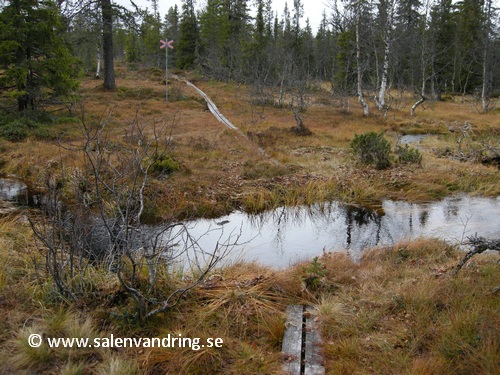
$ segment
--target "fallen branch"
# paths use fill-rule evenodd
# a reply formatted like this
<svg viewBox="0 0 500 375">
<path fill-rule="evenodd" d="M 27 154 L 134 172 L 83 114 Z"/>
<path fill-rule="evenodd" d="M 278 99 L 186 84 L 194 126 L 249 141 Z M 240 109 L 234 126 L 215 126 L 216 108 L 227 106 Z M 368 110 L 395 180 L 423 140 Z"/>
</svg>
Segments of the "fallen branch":
<svg viewBox="0 0 500 375">
<path fill-rule="evenodd" d="M 467 253 L 466 255 L 458 265 L 454 273 L 457 274 L 461 268 L 465 265 L 465 263 L 475 255 L 480 254 L 487 250 L 500 251 L 500 239 L 494 240 L 488 240 L 482 237 L 468 237 L 464 245 L 468 245 L 472 247 L 472 250 Z"/>
</svg>

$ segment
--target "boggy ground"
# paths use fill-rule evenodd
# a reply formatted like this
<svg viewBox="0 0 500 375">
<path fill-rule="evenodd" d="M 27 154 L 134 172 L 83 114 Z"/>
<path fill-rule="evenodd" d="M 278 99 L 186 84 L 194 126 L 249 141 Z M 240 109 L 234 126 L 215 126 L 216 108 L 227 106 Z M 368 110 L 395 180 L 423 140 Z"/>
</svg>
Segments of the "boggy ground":
<svg viewBox="0 0 500 375">
<path fill-rule="evenodd" d="M 284 270 L 274 270 L 254 264 L 237 264 L 216 271 L 197 288 L 188 293 L 177 307 L 143 324 L 134 317 L 132 304 L 120 289 L 115 276 L 104 269 L 93 269 L 91 278 L 84 280 L 87 295 L 74 304 L 59 298 L 50 279 L 45 273 L 43 255 L 34 242 L 26 221 L 20 215 L 2 219 L 0 235 L 0 312 L 3 317 L 0 323 L 0 372 L 10 374 L 281 374 L 281 347 L 285 324 L 285 309 L 288 304 L 311 304 L 317 311 L 323 338 L 324 365 L 328 374 L 499 374 L 499 293 L 493 290 L 500 285 L 497 256 L 483 254 L 475 257 L 455 276 L 454 271 L 464 252 L 437 240 L 421 240 L 367 252 L 358 264 L 343 253 L 325 254 L 318 259 L 298 264 Z M 51 349 L 45 344 L 38 348 L 28 346 L 29 335 L 34 333 L 49 337 L 89 338 L 130 337 L 140 338 L 173 336 L 209 338 L 222 338 L 222 348 L 121 348 Z M 158 283 L 158 293 L 168 293 L 172 285 L 180 286 L 187 280 L 173 277 L 167 282 Z"/>
<path fill-rule="evenodd" d="M 149 321 L 140 323 L 133 314 L 135 306 L 120 288 L 115 274 L 100 268 L 90 269 L 91 277 L 80 282 L 87 295 L 74 304 L 60 298 L 46 272 L 43 247 L 35 241 L 25 217 L 16 213 L 0 220 L 0 314 L 0 373 L 14 374 L 280 374 L 281 351 L 286 305 L 293 303 L 309 304 L 317 308 L 323 337 L 324 364 L 328 374 L 499 374 L 499 292 L 492 292 L 500 283 L 496 256 L 485 254 L 475 257 L 455 276 L 453 271 L 464 254 L 455 247 L 436 240 L 421 240 L 367 252 L 358 264 L 340 252 L 276 271 L 256 264 L 237 264 L 216 271 L 203 284 L 189 292 L 176 308 Z M 412 118 L 408 115 L 412 98 L 401 98 L 399 109 L 391 110 L 386 118 L 378 114 L 364 118 L 353 100 L 349 114 L 337 99 L 320 90 L 312 91 L 309 109 L 300 116 L 314 134 L 304 138 L 289 131 L 296 124 L 290 109 L 252 106 L 246 87 L 204 80 L 192 74 L 185 76 L 210 96 L 224 115 L 251 140 L 223 127 L 208 111 L 196 92 L 181 82 L 169 81 L 171 102 L 165 106 L 162 74 L 155 70 L 129 71 L 119 68 L 116 92 L 104 92 L 99 81 L 84 79 L 77 111 L 91 122 L 107 117 L 110 110 L 109 139 L 120 144 L 138 109 L 140 123 L 148 130 L 165 125 L 168 130 L 170 153 L 181 169 L 166 178 L 151 178 L 148 203 L 159 217 L 175 218 L 218 215 L 239 207 L 253 212 L 283 204 L 303 204 L 332 199 L 364 204 L 383 199 L 429 200 L 460 192 L 494 196 L 500 193 L 499 169 L 476 162 L 478 150 L 486 145 L 498 147 L 499 111 L 479 115 L 472 102 L 450 101 L 429 104 Z M 82 163 L 79 155 L 66 146 L 81 143 L 81 128 L 77 121 L 67 118 L 21 142 L 0 141 L 3 173 L 15 175 L 41 190 L 49 176 L 58 180 L 70 199 L 71 180 Z M 183 337 L 221 337 L 224 341 L 222 348 L 132 349 L 70 349 L 30 348 L 27 339 L 32 332 L 51 337 L 159 337 L 181 333 Z M 357 163 L 348 150 L 354 135 L 369 131 L 383 131 L 393 145 L 401 134 L 436 134 L 422 141 L 423 165 L 394 164 L 383 172 Z M 184 285 L 187 275 L 175 276 L 158 284 L 158 295 Z M 473 129 L 463 141 L 453 122 L 463 125 L 468 120 Z M 260 145 L 277 163 L 264 159 L 254 145 Z"/>
<path fill-rule="evenodd" d="M 137 116 L 139 124 L 152 133 L 154 129 L 163 128 L 169 141 L 168 150 L 181 169 L 165 179 L 152 179 L 148 190 L 150 206 L 156 215 L 171 218 L 217 216 L 238 209 L 255 212 L 285 204 L 294 205 L 334 199 L 367 204 L 385 199 L 401 199 L 413 201 L 433 200 L 458 192 L 494 196 L 500 194 L 500 173 L 497 167 L 480 164 L 481 150 L 499 148 L 499 111 L 494 110 L 487 114 L 479 114 L 471 98 L 426 103 L 413 118 L 409 114 L 412 98 L 404 95 L 395 101 L 386 118 L 373 109 L 374 115 L 363 117 L 356 101 L 351 98 L 351 112 L 346 112 L 345 101 L 331 96 L 328 91 L 313 87 L 308 95 L 309 107 L 301 115 L 304 123 L 312 132 L 312 136 L 299 136 L 289 130 L 295 125 L 293 113 L 287 108 L 257 105 L 251 89 L 241 85 L 204 80 L 193 74 L 182 74 L 209 95 L 225 116 L 243 132 L 245 136 L 225 127 L 214 118 L 197 92 L 181 81 L 169 80 L 169 105 L 165 103 L 164 72 L 152 69 L 131 72 L 121 66 L 117 71 L 117 91 L 103 92 L 100 81 L 88 78 L 83 80 L 77 104 L 73 109 L 74 116 L 84 116 L 87 124 L 109 118 L 108 135 L 111 142 L 120 143 Z M 72 171 L 78 167 L 81 159 L 66 148 L 81 141 L 81 126 L 75 121 L 65 122 L 63 118 L 43 133 L 39 132 L 22 142 L 1 141 L 3 172 L 15 175 L 37 187 L 43 187 L 48 175 L 67 175 L 62 179 L 69 187 L 72 177 Z M 434 134 L 419 144 L 423 157 L 422 165 L 392 163 L 391 167 L 382 171 L 356 163 L 348 146 L 354 136 L 369 131 L 383 132 L 394 148 L 399 136 L 406 134 Z M 459 129 L 467 120 L 472 128 L 464 139 Z M 260 153 L 257 146 L 262 147 L 272 158 L 267 158 Z M 54 113 L 65 114 L 58 106 L 59 111 Z"/>
</svg>

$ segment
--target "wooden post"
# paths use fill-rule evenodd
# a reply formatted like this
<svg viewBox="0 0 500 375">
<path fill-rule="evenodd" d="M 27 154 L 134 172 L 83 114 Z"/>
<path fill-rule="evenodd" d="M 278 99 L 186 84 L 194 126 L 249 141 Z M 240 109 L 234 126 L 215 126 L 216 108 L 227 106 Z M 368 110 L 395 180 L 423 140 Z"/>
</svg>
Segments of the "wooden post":
<svg viewBox="0 0 500 375">
<path fill-rule="evenodd" d="M 160 40 L 161 46 L 160 45 L 161 50 L 163 47 L 166 51 L 166 101 L 168 104 L 168 49 L 170 48 L 172 49 L 174 48 L 172 44 L 175 41 L 171 40 L 169 42 L 167 37 L 166 40 Z M 165 47 L 169 47 L 167 48 L 165 48 Z"/>
</svg>

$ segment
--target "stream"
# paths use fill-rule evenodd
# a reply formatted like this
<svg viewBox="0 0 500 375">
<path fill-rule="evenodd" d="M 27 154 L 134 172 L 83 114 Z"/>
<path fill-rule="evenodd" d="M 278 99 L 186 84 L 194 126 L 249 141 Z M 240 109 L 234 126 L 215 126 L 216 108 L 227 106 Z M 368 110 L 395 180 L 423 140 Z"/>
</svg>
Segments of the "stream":
<svg viewBox="0 0 500 375">
<path fill-rule="evenodd" d="M 277 268 L 286 267 L 300 260 L 309 260 L 325 251 L 347 251 L 355 261 L 360 258 L 366 249 L 378 246 L 388 246 L 403 240 L 412 240 L 423 237 L 435 237 L 457 244 L 467 237 L 476 235 L 488 238 L 498 238 L 500 234 L 500 197 L 490 198 L 465 196 L 449 197 L 440 201 L 425 203 L 413 203 L 387 200 L 375 209 L 343 204 L 335 202 L 304 207 L 283 207 L 256 215 L 251 215 L 240 211 L 215 219 L 201 219 L 185 222 L 191 236 L 197 239 L 198 246 L 209 252 L 216 248 L 218 241 L 223 242 L 232 236 L 232 242 L 238 237 L 236 245 L 232 249 L 227 262 L 246 261 L 257 261 L 261 264 Z M 7 207 L 4 213 L 11 212 L 15 206 L 31 205 L 33 198 L 23 182 L 11 179 L 0 178 L 0 199 L 1 207 Z"/>
</svg>

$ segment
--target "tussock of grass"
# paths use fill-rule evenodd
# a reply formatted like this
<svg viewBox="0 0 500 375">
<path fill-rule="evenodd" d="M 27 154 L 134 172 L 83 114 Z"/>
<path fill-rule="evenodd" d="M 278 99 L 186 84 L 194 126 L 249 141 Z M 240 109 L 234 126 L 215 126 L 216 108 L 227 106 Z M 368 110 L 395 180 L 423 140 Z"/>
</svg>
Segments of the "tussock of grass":
<svg viewBox="0 0 500 375">
<path fill-rule="evenodd" d="M 497 306 L 497 296 L 490 292 L 500 281 L 497 270 L 495 277 L 490 277 L 489 268 L 492 260 L 486 256 L 479 260 L 462 276 L 452 277 L 452 272 L 461 255 L 455 248 L 440 241 L 421 240 L 410 243 L 403 243 L 384 250 L 373 250 L 366 253 L 359 265 L 351 266 L 344 264 L 352 276 L 344 281 L 338 280 L 339 290 L 337 294 L 322 296 L 317 306 L 326 343 L 324 348 L 327 359 L 327 371 L 347 373 L 468 373 L 496 373 L 500 369 L 493 353 L 498 353 L 499 345 Z M 330 255 L 322 259 L 327 270 L 335 277 L 335 273 L 329 264 L 343 259 L 336 255 Z"/>
<path fill-rule="evenodd" d="M 266 374 L 279 373 L 281 341 L 284 333 L 284 311 L 289 303 L 301 295 L 301 284 L 299 276 L 290 272 L 277 273 L 254 264 L 238 264 L 225 269 L 209 278 L 197 291 L 193 301 L 179 312 L 180 322 L 185 322 L 172 329 L 165 330 L 165 335 L 172 332 L 182 332 L 183 337 L 219 337 L 224 338 L 224 348 L 202 348 L 196 352 L 190 349 L 175 348 L 168 351 L 155 348 L 150 350 L 146 355 L 147 367 L 165 373 L 199 374 L 214 373 L 236 374 L 247 373 L 259 373 Z"/>
</svg>

